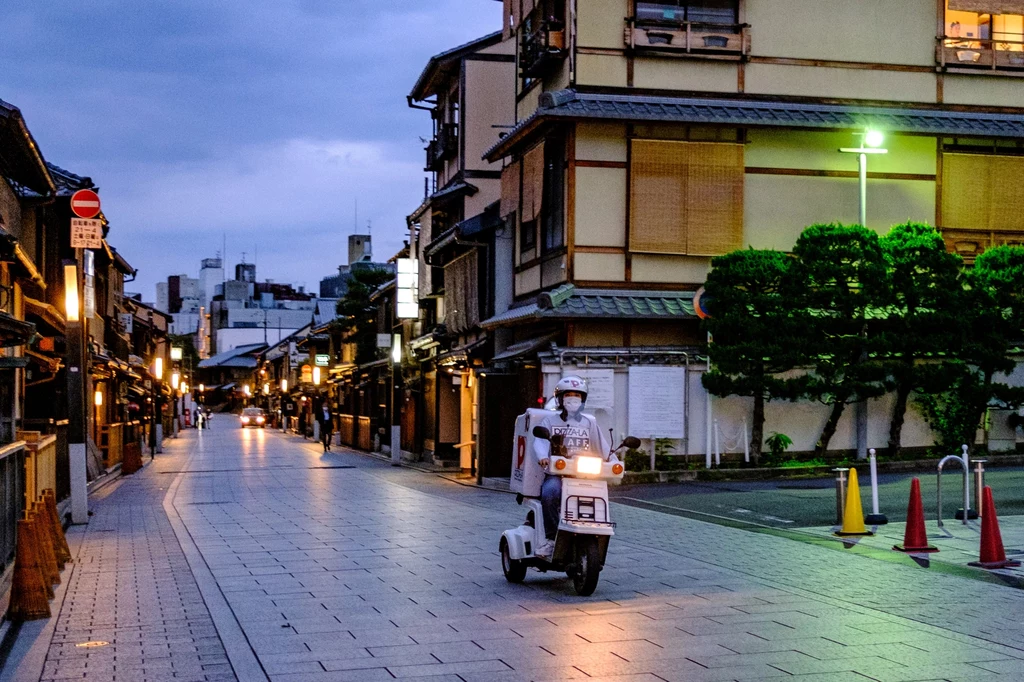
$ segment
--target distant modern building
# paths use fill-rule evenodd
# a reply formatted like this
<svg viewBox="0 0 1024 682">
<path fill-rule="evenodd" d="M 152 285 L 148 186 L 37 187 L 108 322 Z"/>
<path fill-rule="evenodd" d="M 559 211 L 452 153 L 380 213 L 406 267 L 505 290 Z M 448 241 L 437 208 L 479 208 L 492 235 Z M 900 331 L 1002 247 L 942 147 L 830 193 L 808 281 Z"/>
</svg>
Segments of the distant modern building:
<svg viewBox="0 0 1024 682">
<path fill-rule="evenodd" d="M 355 234 L 348 237 L 348 264 L 338 266 L 338 274 L 323 278 L 320 282 L 320 298 L 343 298 L 347 293 L 349 283 L 353 273 L 362 268 L 385 269 L 392 270 L 394 265 L 387 263 L 373 263 L 371 236 Z"/>
<path fill-rule="evenodd" d="M 235 280 L 250 283 L 256 283 L 256 267 L 255 263 L 247 263 L 243 262 L 235 265 Z"/>
</svg>

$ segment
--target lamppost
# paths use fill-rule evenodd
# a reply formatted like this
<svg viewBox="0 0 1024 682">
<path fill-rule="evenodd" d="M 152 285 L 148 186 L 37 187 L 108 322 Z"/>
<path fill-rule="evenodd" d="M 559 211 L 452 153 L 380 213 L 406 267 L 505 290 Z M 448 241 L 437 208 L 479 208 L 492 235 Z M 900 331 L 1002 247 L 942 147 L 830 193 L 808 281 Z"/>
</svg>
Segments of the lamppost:
<svg viewBox="0 0 1024 682">
<path fill-rule="evenodd" d="M 391 357 L 391 430 L 391 464 L 398 467 L 401 463 L 401 434 L 400 411 L 397 404 L 398 400 L 398 394 L 396 382 L 396 374 L 401 365 L 402 357 L 402 334 L 395 333 L 392 340 Z"/>
<path fill-rule="evenodd" d="M 67 381 L 69 469 L 72 523 L 83 524 L 88 522 L 86 423 L 84 341 L 84 327 L 81 308 L 82 302 L 79 292 L 79 274 L 76 260 L 68 260 L 63 263 L 65 294 L 65 312 L 68 325 L 67 342 Z"/>
<path fill-rule="evenodd" d="M 859 224 L 865 227 L 867 222 L 867 160 L 869 154 L 887 154 L 888 150 L 881 147 L 884 142 L 884 136 L 882 132 L 868 129 L 862 134 L 860 147 L 854 148 L 840 148 L 840 153 L 847 153 L 858 154 L 859 162 Z M 855 419 L 857 450 L 857 459 L 862 460 L 867 459 L 868 419 L 868 408 L 866 400 L 855 402 Z"/>
</svg>

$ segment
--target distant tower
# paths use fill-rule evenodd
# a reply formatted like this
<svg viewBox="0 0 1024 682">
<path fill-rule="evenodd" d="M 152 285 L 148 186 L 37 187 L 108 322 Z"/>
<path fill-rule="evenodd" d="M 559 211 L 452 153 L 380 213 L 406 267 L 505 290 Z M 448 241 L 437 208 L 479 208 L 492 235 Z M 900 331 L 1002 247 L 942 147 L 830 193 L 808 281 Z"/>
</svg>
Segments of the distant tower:
<svg viewBox="0 0 1024 682">
<path fill-rule="evenodd" d="M 221 257 L 202 259 L 199 280 L 200 295 L 202 299 L 201 305 L 209 311 L 211 307 L 210 303 L 216 294 L 216 287 L 224 282 L 224 275 L 223 262 Z"/>
<path fill-rule="evenodd" d="M 348 237 L 348 259 L 349 265 L 358 262 L 368 262 L 372 261 L 372 248 L 370 235 L 365 235 L 353 234 Z"/>
<path fill-rule="evenodd" d="M 236 264 L 235 269 L 235 280 L 250 283 L 256 283 L 256 265 L 253 263 L 243 263 Z"/>
</svg>

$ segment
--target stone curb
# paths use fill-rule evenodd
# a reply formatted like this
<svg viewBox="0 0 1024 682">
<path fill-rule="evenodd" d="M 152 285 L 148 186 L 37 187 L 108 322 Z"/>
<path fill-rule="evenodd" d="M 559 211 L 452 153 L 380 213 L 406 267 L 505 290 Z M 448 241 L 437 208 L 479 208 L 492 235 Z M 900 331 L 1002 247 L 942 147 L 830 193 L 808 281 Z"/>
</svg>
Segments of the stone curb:
<svg viewBox="0 0 1024 682">
<path fill-rule="evenodd" d="M 668 471 L 656 471 L 626 472 L 623 479 L 623 485 L 689 482 L 693 481 L 712 482 L 716 481 L 743 480 L 751 481 L 760 480 L 798 478 L 818 478 L 831 476 L 836 465 L 793 467 L 730 468 Z M 932 459 L 885 462 L 879 462 L 877 468 L 880 473 L 905 472 L 910 473 L 930 473 L 934 471 L 938 460 Z M 1024 465 L 1024 455 L 988 455 L 986 464 L 986 468 L 993 468 Z M 855 466 L 867 467 L 867 462 L 858 462 Z"/>
</svg>

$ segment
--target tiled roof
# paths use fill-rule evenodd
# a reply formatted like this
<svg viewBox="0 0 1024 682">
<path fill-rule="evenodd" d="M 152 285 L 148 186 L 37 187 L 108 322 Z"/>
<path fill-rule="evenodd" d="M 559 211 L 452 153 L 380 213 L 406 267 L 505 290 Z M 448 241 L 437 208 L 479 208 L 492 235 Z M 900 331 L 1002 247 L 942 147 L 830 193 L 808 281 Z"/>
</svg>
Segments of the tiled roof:
<svg viewBox="0 0 1024 682">
<path fill-rule="evenodd" d="M 8 179 L 15 186 L 16 192 L 23 189 L 41 196 L 50 196 L 55 190 L 54 181 L 51 176 L 37 144 L 28 129 L 20 110 L 15 106 L 0 99 L 0 174 Z"/>
<path fill-rule="evenodd" d="M 233 349 L 223 352 L 204 360 L 199 363 L 199 368 L 225 367 L 255 368 L 258 364 L 255 355 L 261 350 L 266 348 L 265 344 L 259 343 L 240 346 Z"/>
<path fill-rule="evenodd" d="M 546 319 L 622 319 L 665 320 L 696 319 L 693 304 L 693 292 L 666 291 L 577 289 L 574 285 L 567 284 L 540 295 L 537 302 L 507 311 L 481 323 L 482 328 L 493 328 Z"/>
<path fill-rule="evenodd" d="M 500 158 L 543 119 L 563 118 L 658 122 L 676 122 L 753 127 L 777 127 L 815 129 L 861 129 L 872 127 L 886 132 L 968 136 L 1024 138 L 1024 117 L 1012 114 L 903 107 L 864 106 L 737 99 L 721 99 L 577 93 L 574 89 L 542 93 L 538 110 L 519 123 L 504 138 L 485 153 L 485 158 Z"/>
<path fill-rule="evenodd" d="M 413 88 L 409 96 L 412 100 L 421 101 L 434 94 L 437 87 L 439 78 L 451 75 L 444 73 L 452 62 L 472 53 L 498 43 L 502 38 L 502 31 L 497 31 L 464 44 L 445 51 L 431 57 Z"/>
</svg>

